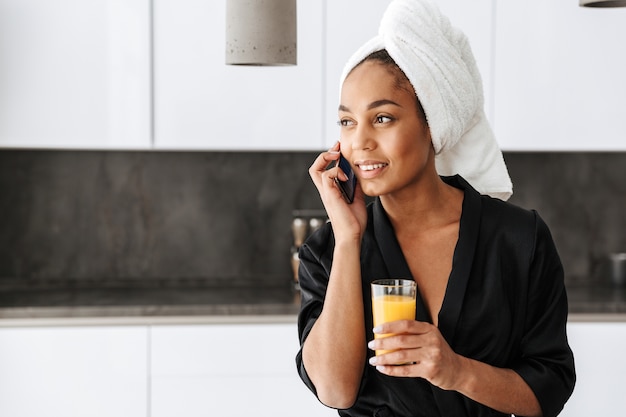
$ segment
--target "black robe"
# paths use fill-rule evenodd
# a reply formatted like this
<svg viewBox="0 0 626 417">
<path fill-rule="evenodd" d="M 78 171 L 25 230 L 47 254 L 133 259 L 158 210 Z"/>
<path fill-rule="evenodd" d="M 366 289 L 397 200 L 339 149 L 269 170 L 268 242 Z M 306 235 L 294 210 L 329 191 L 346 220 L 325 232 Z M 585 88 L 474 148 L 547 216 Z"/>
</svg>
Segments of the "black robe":
<svg viewBox="0 0 626 417">
<path fill-rule="evenodd" d="M 575 381 L 574 360 L 566 337 L 567 302 L 562 265 L 548 228 L 536 212 L 525 210 L 500 200 L 480 195 L 460 176 L 442 178 L 449 184 L 465 191 L 458 240 L 454 253 L 452 269 L 438 320 L 438 328 L 453 350 L 459 354 L 498 367 L 513 369 L 525 380 L 537 397 L 545 417 L 557 416 L 572 393 Z M 390 377 L 380 373 L 366 363 L 357 400 L 350 409 L 338 410 L 341 416 L 413 417 L 422 416 L 462 417 L 505 416 L 454 391 L 444 391 L 419 378 Z M 362 241 L 361 254 L 362 288 L 364 305 L 366 342 L 373 339 L 370 282 L 382 278 L 412 278 L 411 274 L 380 200 L 376 199 L 368 208 L 368 224 Z M 332 262 L 334 243 L 331 224 L 327 224 L 308 239 L 300 250 L 300 279 L 302 305 L 298 320 L 299 337 L 302 345 L 322 310 Z M 304 369 L 301 349 L 296 358 L 298 371 L 305 384 L 316 394 L 315 388 Z M 432 322 L 418 293 L 416 320 Z M 368 348 L 368 359 L 374 354 Z"/>
</svg>

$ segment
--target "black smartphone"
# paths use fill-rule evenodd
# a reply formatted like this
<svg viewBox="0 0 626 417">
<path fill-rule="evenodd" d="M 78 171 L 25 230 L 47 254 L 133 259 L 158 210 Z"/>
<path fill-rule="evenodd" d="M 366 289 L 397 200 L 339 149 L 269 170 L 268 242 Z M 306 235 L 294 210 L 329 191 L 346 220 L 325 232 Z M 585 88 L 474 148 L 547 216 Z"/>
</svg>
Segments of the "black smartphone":
<svg viewBox="0 0 626 417">
<path fill-rule="evenodd" d="M 354 198 L 357 179 L 348 161 L 341 154 L 336 165 L 345 173 L 348 178 L 348 181 L 342 181 L 335 177 L 335 181 L 347 203 L 351 204 L 353 202 Z"/>
</svg>

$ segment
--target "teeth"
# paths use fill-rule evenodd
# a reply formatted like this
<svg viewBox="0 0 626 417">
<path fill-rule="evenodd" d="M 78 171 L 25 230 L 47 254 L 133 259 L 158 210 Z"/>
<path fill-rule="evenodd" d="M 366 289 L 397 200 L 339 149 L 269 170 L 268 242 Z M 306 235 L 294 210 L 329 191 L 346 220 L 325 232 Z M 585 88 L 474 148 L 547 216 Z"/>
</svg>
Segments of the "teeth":
<svg viewBox="0 0 626 417">
<path fill-rule="evenodd" d="M 382 168 L 387 165 L 383 163 L 381 163 L 379 164 L 365 165 L 361 165 L 359 166 L 361 170 L 368 171 L 374 170 L 377 169 Z"/>
</svg>

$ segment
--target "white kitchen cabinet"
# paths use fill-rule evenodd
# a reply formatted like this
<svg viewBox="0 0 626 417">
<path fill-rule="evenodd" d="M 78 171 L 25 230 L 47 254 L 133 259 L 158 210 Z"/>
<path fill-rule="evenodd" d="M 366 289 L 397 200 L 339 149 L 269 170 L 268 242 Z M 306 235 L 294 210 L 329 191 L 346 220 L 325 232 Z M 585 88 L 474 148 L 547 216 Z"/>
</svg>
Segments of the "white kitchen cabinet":
<svg viewBox="0 0 626 417">
<path fill-rule="evenodd" d="M 154 0 L 154 140 L 156 149 L 267 150 L 290 150 L 321 149 L 324 143 L 322 130 L 323 80 L 323 1 L 297 1 L 298 25 L 298 66 L 269 67 L 225 66 L 225 0 Z"/>
<path fill-rule="evenodd" d="M 148 393 L 147 374 L 148 350 L 147 327 L 46 327 L 42 328 L 0 328 L 0 416 L 21 417 L 59 416 L 66 417 L 148 417 L 147 403 Z"/>
<path fill-rule="evenodd" d="M 626 350 L 626 322 L 569 322 L 568 327 L 568 338 L 575 357 L 577 380 L 574 392 L 560 416 L 565 417 L 612 416 L 623 415 L 626 405 L 626 397 L 623 390 L 626 385 L 626 362 L 623 357 Z"/>
<path fill-rule="evenodd" d="M 626 8 L 581 8 L 575 0 L 527 0 L 523 1 L 499 1 L 497 7 L 495 63 L 495 90 L 494 113 L 496 136 L 505 150 L 584 150 L 593 151 L 626 150 L 626 49 L 623 44 L 626 37 Z"/>
<path fill-rule="evenodd" d="M 376 35 L 381 18 L 390 1 L 386 0 L 344 0 L 344 1 L 327 1 L 326 20 L 327 29 L 326 42 L 326 103 L 325 107 L 326 147 L 332 146 L 339 138 L 339 130 L 336 123 L 339 100 L 340 77 L 344 66 L 351 55 L 365 42 Z M 486 113 L 490 118 L 492 106 L 492 67 L 494 7 L 495 0 L 478 0 L 469 2 L 465 0 L 439 0 L 438 4 L 444 14 L 449 17 L 452 24 L 460 29 L 467 35 L 483 79 Z"/>
<path fill-rule="evenodd" d="M 150 144 L 150 0 L 0 0 L 0 147 L 15 148 L 148 148 Z"/>
<path fill-rule="evenodd" d="M 151 417 L 206 416 L 212 415 L 229 416 L 290 417 L 296 415 L 303 417 L 336 416 L 336 411 L 323 406 L 303 384 L 296 372 L 295 355 L 298 349 L 297 324 L 217 324 L 213 325 L 153 326 L 151 332 L 152 349 L 151 360 Z"/>
</svg>

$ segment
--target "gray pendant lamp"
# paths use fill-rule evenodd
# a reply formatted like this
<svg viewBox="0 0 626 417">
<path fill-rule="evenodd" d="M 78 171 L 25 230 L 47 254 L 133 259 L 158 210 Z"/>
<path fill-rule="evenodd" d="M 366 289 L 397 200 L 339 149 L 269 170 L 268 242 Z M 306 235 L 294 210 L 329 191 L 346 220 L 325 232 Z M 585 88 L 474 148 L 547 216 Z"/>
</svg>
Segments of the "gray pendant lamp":
<svg viewBox="0 0 626 417">
<path fill-rule="evenodd" d="M 582 7 L 608 8 L 615 7 L 626 7 L 626 0 L 579 0 L 579 5 Z"/>
<path fill-rule="evenodd" d="M 273 66 L 297 65 L 297 27 L 296 0 L 227 0 L 226 9 L 226 32 L 225 61 L 227 65 Z"/>
</svg>

